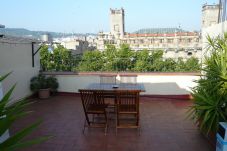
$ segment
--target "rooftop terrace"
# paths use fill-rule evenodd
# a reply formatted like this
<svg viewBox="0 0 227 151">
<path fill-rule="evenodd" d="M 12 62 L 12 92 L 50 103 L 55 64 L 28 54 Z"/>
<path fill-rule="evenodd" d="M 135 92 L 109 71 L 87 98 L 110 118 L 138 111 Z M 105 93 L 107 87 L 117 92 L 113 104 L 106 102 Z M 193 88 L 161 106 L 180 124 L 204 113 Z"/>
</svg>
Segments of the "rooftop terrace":
<svg viewBox="0 0 227 151">
<path fill-rule="evenodd" d="M 136 130 L 121 129 L 116 137 L 115 135 L 114 120 L 110 120 L 110 127 L 107 136 L 104 136 L 104 129 L 87 129 L 84 136 L 82 133 L 84 118 L 80 97 L 76 96 L 54 96 L 47 100 L 38 100 L 29 108 L 35 112 L 21 120 L 16 122 L 11 130 L 11 134 L 15 132 L 34 121 L 41 118 L 43 122 L 39 129 L 33 133 L 31 137 L 47 135 L 52 135 L 55 137 L 45 142 L 23 150 L 28 151 L 86 151 L 161 151 L 209 151 L 213 149 L 208 143 L 204 136 L 200 134 L 197 127 L 188 119 L 186 119 L 186 114 L 187 108 L 191 105 L 191 101 L 167 99 L 159 99 L 147 97 L 141 97 L 140 105 L 141 129 L 141 134 L 139 137 Z"/>
</svg>

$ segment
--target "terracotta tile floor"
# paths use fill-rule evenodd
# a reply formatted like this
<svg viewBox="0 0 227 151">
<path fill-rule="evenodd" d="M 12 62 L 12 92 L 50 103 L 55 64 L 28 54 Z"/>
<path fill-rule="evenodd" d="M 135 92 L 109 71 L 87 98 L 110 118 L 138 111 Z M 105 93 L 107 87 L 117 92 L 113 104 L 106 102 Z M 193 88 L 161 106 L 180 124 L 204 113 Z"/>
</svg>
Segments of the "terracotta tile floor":
<svg viewBox="0 0 227 151">
<path fill-rule="evenodd" d="M 82 108 L 81 102 L 79 97 L 67 96 L 56 96 L 46 100 L 37 100 L 30 108 L 35 112 L 21 120 L 16 122 L 11 130 L 11 134 L 29 124 L 39 119 L 43 119 L 43 123 L 29 138 L 46 135 L 53 135 L 53 138 L 41 144 L 35 145 L 27 149 L 22 149 L 28 151 L 209 151 L 214 150 L 203 136 L 199 132 L 193 122 L 187 119 L 185 114 L 187 107 L 191 104 L 190 101 L 178 100 L 158 99 L 145 97 L 141 97 L 140 111 L 141 111 L 141 133 L 140 137 L 135 129 L 121 129 L 116 137 L 115 133 L 114 122 L 113 120 L 111 124 L 107 136 L 104 136 L 104 129 L 92 129 L 86 130 L 85 135 L 82 134 L 82 131 L 84 119 L 84 114 Z"/>
</svg>

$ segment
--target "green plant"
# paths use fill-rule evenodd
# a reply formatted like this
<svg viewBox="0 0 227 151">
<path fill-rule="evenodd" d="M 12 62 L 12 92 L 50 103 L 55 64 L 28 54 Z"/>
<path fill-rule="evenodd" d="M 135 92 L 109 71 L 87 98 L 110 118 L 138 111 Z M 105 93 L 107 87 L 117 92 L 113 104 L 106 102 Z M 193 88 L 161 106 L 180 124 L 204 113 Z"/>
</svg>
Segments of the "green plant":
<svg viewBox="0 0 227 151">
<path fill-rule="evenodd" d="M 48 87 L 50 88 L 52 92 L 56 92 L 59 85 L 56 78 L 52 76 L 48 77 L 46 79 Z"/>
<path fill-rule="evenodd" d="M 199 126 L 202 131 L 207 134 L 210 132 L 216 132 L 218 128 L 218 123 L 221 122 L 227 121 L 227 33 L 222 37 L 218 37 L 213 39 L 208 36 L 207 38 L 208 42 L 207 52 L 202 69 L 203 73 L 200 80 L 195 81 L 199 84 L 193 89 L 194 103 L 189 111 L 189 115 L 194 118 L 198 123 L 199 121 Z"/>
<path fill-rule="evenodd" d="M 46 76 L 39 74 L 39 75 L 34 77 L 29 81 L 31 82 L 30 85 L 30 89 L 35 92 L 36 92 L 41 89 L 46 89 L 50 88 L 48 84 L 48 80 L 47 80 Z"/>
<path fill-rule="evenodd" d="M 44 75 L 39 74 L 39 75 L 32 78 L 31 77 L 30 83 L 31 81 L 30 85 L 30 89 L 35 92 L 39 91 L 41 89 L 50 89 L 52 93 L 53 92 L 56 92 L 59 85 L 57 79 L 55 77 L 51 76 L 47 77 Z"/>
<path fill-rule="evenodd" d="M 25 99 L 20 100 L 17 102 L 13 104 L 9 105 L 11 95 L 16 85 L 14 85 L 3 97 L 0 102 L 0 136 L 3 136 L 11 126 L 16 120 L 25 116 L 31 112 L 29 111 L 25 111 L 25 108 L 32 102 L 29 102 Z M 25 141 L 24 138 L 30 134 L 33 131 L 40 125 L 41 121 L 38 121 L 34 123 L 19 131 L 2 142 L 0 144 L 0 150 L 3 151 L 13 151 L 22 148 L 30 146 L 34 144 L 40 143 L 50 138 L 51 137 L 42 137 L 30 140 Z M 2 82 L 10 73 L 2 77 L 0 77 L 0 82 Z"/>
</svg>

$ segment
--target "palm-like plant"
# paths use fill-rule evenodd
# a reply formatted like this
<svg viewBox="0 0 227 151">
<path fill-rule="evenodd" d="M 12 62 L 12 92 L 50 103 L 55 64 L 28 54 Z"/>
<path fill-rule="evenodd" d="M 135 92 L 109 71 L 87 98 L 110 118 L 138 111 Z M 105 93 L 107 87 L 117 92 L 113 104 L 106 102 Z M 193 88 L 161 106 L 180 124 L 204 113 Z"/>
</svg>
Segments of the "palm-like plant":
<svg viewBox="0 0 227 151">
<path fill-rule="evenodd" d="M 212 131 L 212 132 L 216 132 L 218 128 L 218 123 L 220 122 L 227 121 L 227 33 L 222 37 L 217 37 L 212 39 L 211 37 L 207 36 L 208 45 L 202 71 L 203 71 L 203 75 L 202 75 L 200 80 L 196 81 L 199 84 L 193 89 L 194 105 L 190 108 L 189 112 L 191 116 L 195 119 L 200 122 L 199 126 L 202 131 L 207 134 Z"/>
<path fill-rule="evenodd" d="M 28 102 L 25 98 L 13 104 L 9 105 L 10 98 L 16 85 L 14 85 L 3 97 L 0 102 L 0 136 L 4 136 L 3 135 L 11 126 L 16 120 L 30 113 L 30 111 L 25 111 L 24 109 L 32 102 Z M 24 141 L 26 140 L 22 140 L 33 131 L 40 125 L 41 121 L 38 121 L 21 130 L 12 136 L 2 142 L 0 142 L 0 150 L 5 151 L 12 151 L 21 148 L 29 146 L 33 144 L 40 143 L 50 138 L 48 137 L 41 137 L 36 139 Z M 0 77 L 0 82 L 4 80 L 10 73 L 2 77 Z"/>
</svg>

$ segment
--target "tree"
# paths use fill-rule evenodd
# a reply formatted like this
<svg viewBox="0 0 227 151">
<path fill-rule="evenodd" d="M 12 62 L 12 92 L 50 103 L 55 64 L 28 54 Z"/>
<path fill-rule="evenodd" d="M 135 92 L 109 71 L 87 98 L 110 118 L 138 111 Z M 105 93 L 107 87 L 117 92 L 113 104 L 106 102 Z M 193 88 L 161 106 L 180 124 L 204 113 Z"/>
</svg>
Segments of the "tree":
<svg viewBox="0 0 227 151">
<path fill-rule="evenodd" d="M 41 45 L 40 52 L 40 60 L 41 66 L 43 71 L 48 71 L 52 70 L 54 65 L 52 61 L 52 57 L 51 53 L 48 52 L 48 47 L 47 45 L 43 45 L 42 47 Z"/>
<path fill-rule="evenodd" d="M 53 53 L 52 57 L 53 55 L 53 61 L 54 65 L 53 69 L 55 69 L 57 71 L 70 71 L 72 70 L 73 62 L 73 57 L 71 53 L 71 51 L 70 51 L 62 46 L 63 45 L 56 45 L 58 46 L 54 49 Z"/>
<path fill-rule="evenodd" d="M 102 71 L 103 69 L 103 65 L 104 61 L 103 60 L 103 56 L 101 52 L 97 50 L 95 51 L 87 51 L 83 54 L 82 59 L 77 69 L 80 71 Z"/>
<path fill-rule="evenodd" d="M 106 44 L 106 48 L 104 52 L 103 53 L 103 59 L 104 63 L 103 68 L 104 71 L 116 71 L 117 69 L 115 67 L 117 55 L 117 50 L 115 46 L 113 45 L 108 44 L 107 46 Z"/>
<path fill-rule="evenodd" d="M 136 52 L 136 58 L 135 56 L 136 60 L 135 65 L 133 69 L 133 71 L 147 72 L 151 70 L 150 69 L 152 62 L 152 58 L 147 49 L 144 49 L 144 50 Z"/>
<path fill-rule="evenodd" d="M 133 55 L 133 51 L 130 49 L 129 45 L 125 44 L 122 44 L 117 52 L 116 59 L 114 62 L 114 68 L 118 71 L 130 71 L 133 67 L 134 59 Z"/>
<path fill-rule="evenodd" d="M 47 45 L 43 45 L 40 51 L 40 56 L 41 64 L 43 71 L 53 71 L 51 70 L 58 71 L 71 71 L 73 66 L 74 66 L 73 61 L 74 59 L 70 51 L 62 46 L 58 44 L 56 48 L 54 48 L 53 53 L 52 53 L 48 51 L 48 47 Z"/>
</svg>

